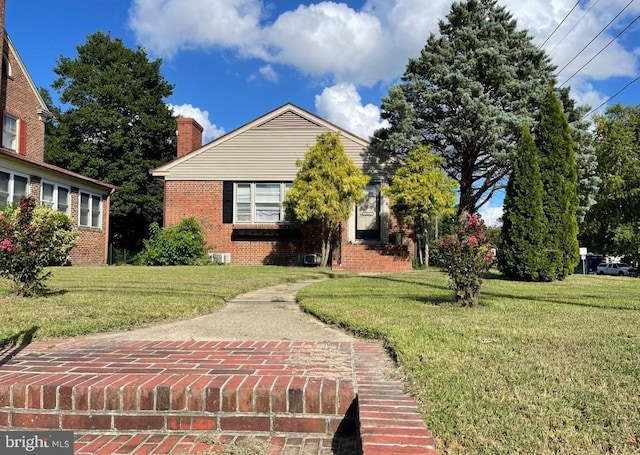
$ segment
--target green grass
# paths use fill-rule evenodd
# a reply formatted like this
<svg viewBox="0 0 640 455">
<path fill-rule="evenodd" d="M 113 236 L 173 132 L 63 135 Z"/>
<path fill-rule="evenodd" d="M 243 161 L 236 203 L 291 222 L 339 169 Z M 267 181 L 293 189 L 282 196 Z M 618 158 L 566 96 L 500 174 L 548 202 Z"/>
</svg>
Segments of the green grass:
<svg viewBox="0 0 640 455">
<path fill-rule="evenodd" d="M 310 278 L 326 277 L 331 273 L 326 269 L 291 267 L 270 267 L 266 266 L 248 267 L 218 266 L 180 267 L 105 267 L 71 267 L 51 269 L 53 275 L 47 282 L 48 291 L 46 295 L 35 298 L 23 298 L 8 296 L 0 299 L 0 309 L 2 316 L 0 327 L 0 347 L 41 339 L 68 337 L 93 333 L 127 329 L 158 321 L 185 319 L 214 311 L 235 295 L 267 286 Z M 0 295 L 7 295 L 11 288 L 8 280 L 0 280 Z"/>
<path fill-rule="evenodd" d="M 329 322 L 341 325 L 360 335 L 383 338 L 405 371 L 413 392 L 418 399 L 427 425 L 434 434 L 440 453 L 491 454 L 640 454 L 640 279 L 620 277 L 572 276 L 563 282 L 547 283 L 509 282 L 496 276 L 485 281 L 482 291 L 482 305 L 471 309 L 452 306 L 453 294 L 448 288 L 446 276 L 434 269 L 400 274 L 334 279 L 304 288 L 298 295 L 304 308 Z"/>
<path fill-rule="evenodd" d="M 184 319 L 215 311 L 234 295 L 265 286 L 315 277 L 339 277 L 304 288 L 299 294 L 305 309 L 361 335 L 383 339 L 396 356 L 421 407 L 426 423 L 437 439 L 438 449 L 443 453 L 488 454 L 640 454 L 640 280 L 626 277 L 573 276 L 562 282 L 536 284 L 505 281 L 496 276 L 486 280 L 482 292 L 482 306 L 470 309 L 452 306 L 453 293 L 448 289 L 446 276 L 434 270 L 372 276 L 336 275 L 325 269 L 286 267 L 122 267 L 55 268 L 48 284 L 49 294 L 36 298 L 1 298 L 0 347 L 28 341 L 134 328 L 157 321 Z M 9 283 L 0 279 L 0 296 L 9 293 Z"/>
</svg>

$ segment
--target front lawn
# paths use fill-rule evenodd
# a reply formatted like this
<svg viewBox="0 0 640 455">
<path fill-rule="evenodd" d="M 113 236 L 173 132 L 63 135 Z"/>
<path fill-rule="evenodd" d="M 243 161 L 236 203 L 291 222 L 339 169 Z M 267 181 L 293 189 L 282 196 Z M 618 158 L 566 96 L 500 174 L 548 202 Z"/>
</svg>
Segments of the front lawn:
<svg viewBox="0 0 640 455">
<path fill-rule="evenodd" d="M 4 297 L 0 299 L 0 309 L 2 316 L 0 327 L 0 347 L 37 339 L 73 336 L 92 333 L 127 329 L 153 322 L 188 318 L 211 312 L 221 307 L 225 301 L 238 294 L 267 286 L 311 278 L 325 277 L 331 272 L 322 269 L 295 267 L 270 267 L 266 266 L 248 267 L 221 266 L 139 267 L 131 266 L 113 267 L 69 267 L 52 269 L 52 276 L 47 282 L 48 292 L 45 296 L 34 298 Z M 0 296 L 6 296 L 11 290 L 11 282 L 1 279 L 0 284 Z"/>
<path fill-rule="evenodd" d="M 640 280 L 626 277 L 573 276 L 563 282 L 541 284 L 512 282 L 495 277 L 484 282 L 481 307 L 469 309 L 450 306 L 454 294 L 448 288 L 445 274 L 432 270 L 363 277 L 338 273 L 336 278 L 306 287 L 299 294 L 305 309 L 330 322 L 340 324 L 361 335 L 384 339 L 405 371 L 441 453 L 488 454 L 640 454 Z M 77 267 L 53 269 L 48 295 L 32 299 L 9 297 L 0 298 L 2 317 L 0 328 L 0 346 L 43 339 L 127 329 L 157 321 L 183 319 L 214 311 L 231 297 L 253 289 L 302 279 L 335 276 L 326 269 L 283 267 Z M 10 283 L 0 279 L 0 296 L 9 293 Z"/>
<path fill-rule="evenodd" d="M 510 282 L 496 277 L 486 280 L 481 295 L 483 306 L 470 309 L 450 306 L 453 293 L 448 289 L 446 275 L 434 270 L 398 274 L 328 280 L 305 288 L 299 294 L 305 309 L 328 321 L 342 325 L 359 334 L 384 339 L 403 367 L 420 402 L 425 421 L 436 438 L 440 453 L 488 454 L 640 454 L 640 280 L 626 277 L 572 276 L 563 282 L 547 283 Z"/>
</svg>

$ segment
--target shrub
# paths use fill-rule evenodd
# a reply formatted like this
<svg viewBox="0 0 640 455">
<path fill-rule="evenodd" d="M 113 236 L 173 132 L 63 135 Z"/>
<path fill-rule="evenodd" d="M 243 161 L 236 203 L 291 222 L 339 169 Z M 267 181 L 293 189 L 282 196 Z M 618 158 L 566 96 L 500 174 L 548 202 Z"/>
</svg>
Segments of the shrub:
<svg viewBox="0 0 640 455">
<path fill-rule="evenodd" d="M 140 253 L 138 260 L 141 264 L 153 266 L 184 265 L 196 265 L 204 262 L 206 254 L 206 248 L 204 232 L 194 218 L 187 218 L 180 221 L 177 225 L 166 227 L 161 229 L 157 223 L 153 223 L 150 227 L 150 239 L 144 242 L 144 250 Z"/>
<path fill-rule="evenodd" d="M 457 233 L 447 236 L 439 242 L 440 251 L 444 265 L 444 270 L 448 273 L 451 287 L 456 293 L 456 303 L 465 306 L 473 306 L 478 303 L 483 274 L 490 268 L 494 258 L 494 252 L 493 247 L 487 240 L 484 230 L 484 222 L 476 215 L 463 214 L 460 218 Z"/>
<path fill-rule="evenodd" d="M 36 207 L 36 200 L 31 197 L 23 197 L 18 204 L 7 207 L 0 215 L 0 275 L 13 281 L 13 294 L 27 296 L 42 292 L 45 288 L 44 282 L 50 277 L 50 272 L 44 272 L 45 267 L 51 265 L 62 265 L 67 263 L 70 251 L 74 244 L 77 233 L 73 228 L 71 220 L 66 214 L 44 207 Z"/>
</svg>

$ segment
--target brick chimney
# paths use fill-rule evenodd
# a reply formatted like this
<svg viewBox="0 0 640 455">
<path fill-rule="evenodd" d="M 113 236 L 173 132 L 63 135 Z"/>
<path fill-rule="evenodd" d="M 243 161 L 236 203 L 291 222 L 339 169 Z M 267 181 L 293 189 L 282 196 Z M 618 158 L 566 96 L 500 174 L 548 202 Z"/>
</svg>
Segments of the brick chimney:
<svg viewBox="0 0 640 455">
<path fill-rule="evenodd" d="M 179 158 L 201 147 L 202 145 L 202 136 L 203 128 L 195 119 L 189 118 L 177 118 L 177 157 Z"/>
<path fill-rule="evenodd" d="M 6 0 L 0 0 L 0 28 L 3 41 L 4 40 L 5 20 L 5 14 Z"/>
</svg>

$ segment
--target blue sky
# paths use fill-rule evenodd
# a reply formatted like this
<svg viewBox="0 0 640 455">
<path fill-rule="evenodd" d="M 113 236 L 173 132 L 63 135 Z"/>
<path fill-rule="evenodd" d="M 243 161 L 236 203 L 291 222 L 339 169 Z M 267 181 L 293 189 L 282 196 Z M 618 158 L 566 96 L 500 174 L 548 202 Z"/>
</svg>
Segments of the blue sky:
<svg viewBox="0 0 640 455">
<path fill-rule="evenodd" d="M 364 137 L 381 125 L 379 113 L 380 100 L 402 73 L 409 57 L 417 56 L 430 32 L 437 32 L 437 21 L 446 15 L 452 3 L 448 0 L 367 0 L 340 2 L 321 2 L 281 0 L 76 0 L 44 1 L 6 0 L 6 28 L 37 86 L 49 88 L 55 77 L 53 69 L 59 56 L 76 57 L 76 46 L 86 43 L 86 36 L 99 30 L 121 39 L 129 47 L 143 46 L 151 59 L 163 58 L 162 73 L 167 81 L 175 85 L 174 94 L 166 100 L 178 114 L 195 117 L 205 128 L 205 139 L 210 140 L 290 101 Z M 640 19 L 616 40 L 611 40 L 640 14 L 640 2 L 633 2 L 592 44 L 559 74 L 560 81 L 570 77 L 608 43 L 607 48 L 569 81 L 573 95 L 579 102 L 597 107 L 640 74 Z M 544 46 L 558 67 L 562 68 L 628 4 L 628 0 L 583 0 Z M 500 0 L 540 45 L 576 4 L 576 0 Z M 640 84 L 639 80 L 612 101 L 635 105 L 640 104 Z M 481 212 L 489 224 L 500 214 L 501 202 L 498 198 Z"/>
</svg>

